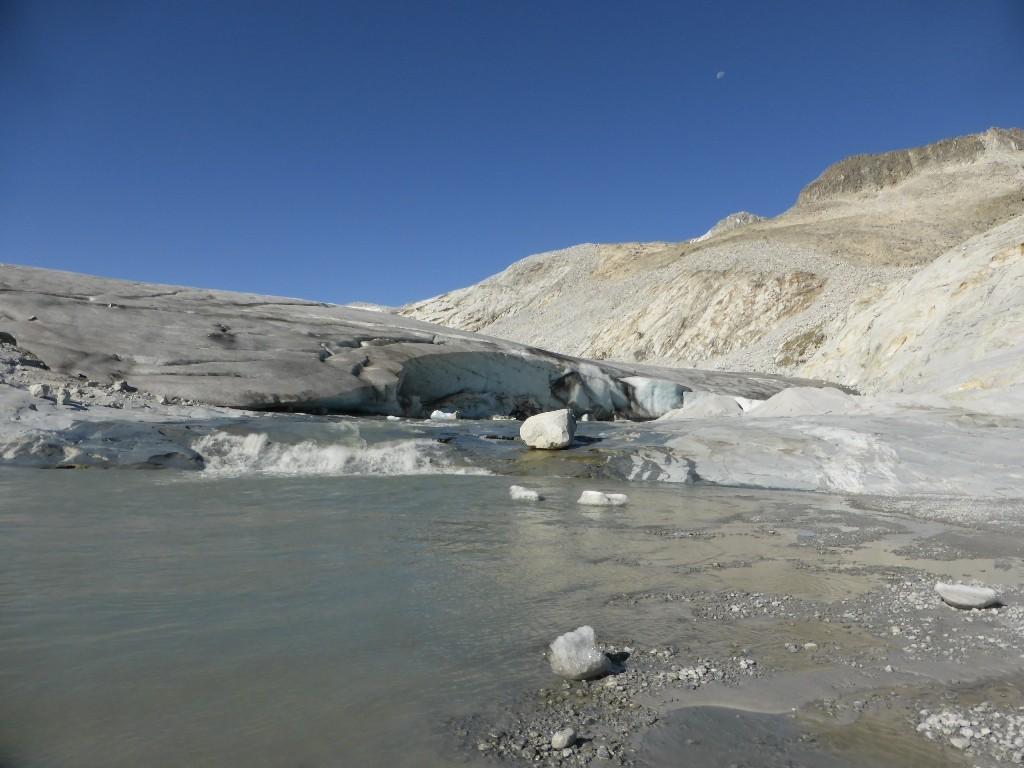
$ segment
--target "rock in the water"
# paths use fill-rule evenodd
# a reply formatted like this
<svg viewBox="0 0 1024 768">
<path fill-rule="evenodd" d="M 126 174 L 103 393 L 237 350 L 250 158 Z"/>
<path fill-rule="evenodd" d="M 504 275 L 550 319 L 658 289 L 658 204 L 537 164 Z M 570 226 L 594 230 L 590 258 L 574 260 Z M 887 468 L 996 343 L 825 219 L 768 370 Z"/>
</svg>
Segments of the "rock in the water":
<svg viewBox="0 0 1024 768">
<path fill-rule="evenodd" d="M 441 421 L 451 421 L 456 420 L 460 417 L 458 411 L 451 412 L 447 412 L 439 410 L 434 410 L 430 415 L 430 420 Z"/>
<path fill-rule="evenodd" d="M 596 634 L 592 627 L 584 625 L 555 639 L 550 645 L 550 653 L 549 658 L 552 670 L 558 675 L 566 679 L 582 680 L 598 677 L 608 672 L 610 665 L 608 657 L 596 647 Z"/>
<path fill-rule="evenodd" d="M 387 421 L 401 421 L 401 417 L 393 415 L 387 415 L 386 418 Z"/>
<path fill-rule="evenodd" d="M 509 490 L 510 496 L 513 500 L 526 501 L 539 501 L 543 499 L 542 495 L 537 491 L 517 485 L 512 485 Z"/>
<path fill-rule="evenodd" d="M 554 733 L 551 738 L 551 745 L 553 749 L 562 750 L 570 747 L 575 744 L 577 737 L 576 732 L 571 728 L 564 728 Z"/>
<path fill-rule="evenodd" d="M 577 504 L 597 506 L 620 506 L 628 503 L 628 498 L 627 494 L 612 493 L 590 490 L 584 490 L 577 501 Z"/>
<path fill-rule="evenodd" d="M 999 594 L 993 589 L 986 587 L 980 587 L 961 584 L 950 584 L 939 582 L 935 585 L 935 590 L 946 603 L 956 608 L 969 609 L 980 609 L 999 604 Z"/>
<path fill-rule="evenodd" d="M 571 410 L 566 409 L 542 413 L 532 416 L 524 421 L 520 429 L 520 435 L 524 442 L 531 448 L 551 450 L 566 448 L 571 444 L 575 434 L 576 426 L 576 420 Z"/>
</svg>

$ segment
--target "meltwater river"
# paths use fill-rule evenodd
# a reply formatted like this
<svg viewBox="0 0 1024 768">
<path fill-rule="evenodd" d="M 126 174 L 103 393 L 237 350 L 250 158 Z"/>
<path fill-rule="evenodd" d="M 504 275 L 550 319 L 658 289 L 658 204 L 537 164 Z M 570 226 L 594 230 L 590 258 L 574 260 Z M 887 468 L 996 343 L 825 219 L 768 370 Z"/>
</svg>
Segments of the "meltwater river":
<svg viewBox="0 0 1024 768">
<path fill-rule="evenodd" d="M 285 420 L 289 440 L 209 430 L 199 436 L 211 466 L 206 472 L 8 470 L 0 472 L 0 765 L 4 768 L 274 766 L 418 766 L 493 765 L 487 756 L 459 748 L 453 734 L 467 717 L 491 713 L 554 681 L 542 653 L 555 635 L 588 622 L 605 638 L 643 644 L 702 642 L 710 652 L 736 643 L 731 630 L 707 632 L 677 612 L 638 611 L 615 596 L 682 589 L 773 591 L 821 601 L 865 592 L 878 584 L 872 575 L 810 577 L 792 557 L 770 557 L 763 521 L 802 515 L 842 517 L 845 501 L 825 496 L 536 475 L 519 480 L 547 496 L 539 503 L 512 502 L 508 494 L 510 478 L 486 473 L 487 456 L 475 461 L 444 454 L 445 444 L 375 421 L 388 439 L 369 446 L 357 439 L 358 419 L 325 425 Z M 628 492 L 628 508 L 586 508 L 574 503 L 582 488 Z M 765 630 L 746 637 L 749 654 L 781 649 L 786 633 Z M 297 440 L 305 427 L 316 440 Z"/>
</svg>

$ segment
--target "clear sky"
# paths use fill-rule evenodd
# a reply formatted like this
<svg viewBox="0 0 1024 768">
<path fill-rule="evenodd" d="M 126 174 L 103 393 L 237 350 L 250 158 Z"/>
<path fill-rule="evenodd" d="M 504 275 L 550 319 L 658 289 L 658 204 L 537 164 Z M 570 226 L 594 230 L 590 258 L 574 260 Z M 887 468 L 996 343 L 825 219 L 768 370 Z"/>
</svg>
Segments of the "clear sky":
<svg viewBox="0 0 1024 768">
<path fill-rule="evenodd" d="M 476 281 L 531 253 L 587 242 L 684 239 L 701 233 L 726 213 L 742 209 L 773 216 L 791 205 L 800 187 L 841 156 L 915 145 L 996 126 L 1024 126 L 1024 0 L 737 0 L 645 2 L 493 0 L 385 2 L 214 0 L 24 2 L 0 0 L 0 260 L 118 277 L 344 301 L 407 302 Z"/>
</svg>

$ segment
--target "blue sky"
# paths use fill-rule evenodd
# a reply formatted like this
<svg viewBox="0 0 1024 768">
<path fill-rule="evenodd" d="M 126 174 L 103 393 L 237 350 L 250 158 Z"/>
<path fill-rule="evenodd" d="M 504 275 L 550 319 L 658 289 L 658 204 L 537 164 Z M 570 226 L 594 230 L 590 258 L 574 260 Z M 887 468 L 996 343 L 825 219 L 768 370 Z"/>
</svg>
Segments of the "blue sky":
<svg viewBox="0 0 1024 768">
<path fill-rule="evenodd" d="M 118 277 L 343 301 L 407 302 L 476 281 L 531 253 L 586 242 L 684 239 L 701 233 L 722 216 L 739 208 L 771 216 L 790 206 L 800 187 L 841 156 L 921 144 L 994 126 L 1024 126 L 1024 2 L 1020 0 L 766 0 L 695 2 L 344 2 L 228 0 L 0 2 L 0 260 Z"/>
</svg>

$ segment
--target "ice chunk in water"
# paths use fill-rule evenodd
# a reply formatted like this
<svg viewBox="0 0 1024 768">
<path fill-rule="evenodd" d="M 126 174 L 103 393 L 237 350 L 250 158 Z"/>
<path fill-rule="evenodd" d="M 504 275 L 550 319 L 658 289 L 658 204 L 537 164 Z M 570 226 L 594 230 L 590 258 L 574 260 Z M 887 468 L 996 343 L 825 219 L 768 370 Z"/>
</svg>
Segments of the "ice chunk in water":
<svg viewBox="0 0 1024 768">
<path fill-rule="evenodd" d="M 512 485 L 509 490 L 510 496 L 513 500 L 528 501 L 539 501 L 543 499 L 543 496 L 535 490 L 517 485 Z"/>
<path fill-rule="evenodd" d="M 458 411 L 451 412 L 447 412 L 440 410 L 434 410 L 430 415 L 430 420 L 441 421 L 457 420 L 459 417 Z"/>
<path fill-rule="evenodd" d="M 597 649 L 595 643 L 596 637 L 594 629 L 588 625 L 584 625 L 555 639 L 550 645 L 550 653 L 549 658 L 552 670 L 562 678 L 581 680 L 597 677 L 609 671 L 610 662 L 606 654 Z"/>
<path fill-rule="evenodd" d="M 584 490 L 577 501 L 577 504 L 599 506 L 618 506 L 628 504 L 628 497 L 626 494 L 612 493 L 605 493 L 600 491 L 588 490 Z"/>
</svg>

